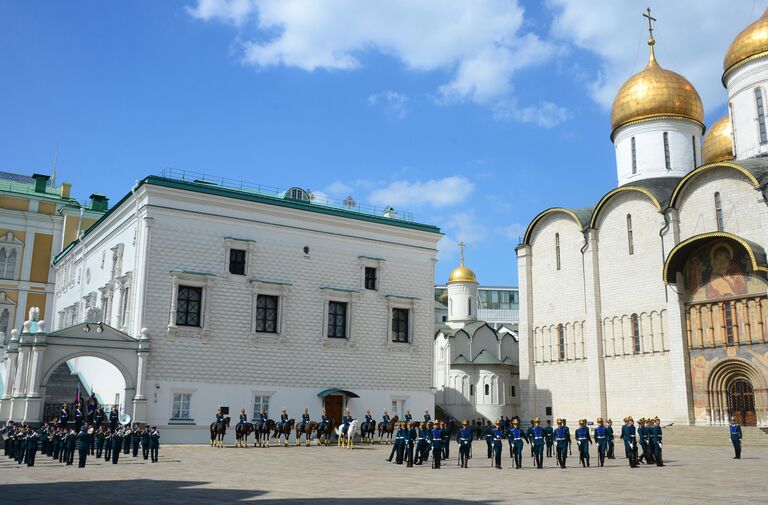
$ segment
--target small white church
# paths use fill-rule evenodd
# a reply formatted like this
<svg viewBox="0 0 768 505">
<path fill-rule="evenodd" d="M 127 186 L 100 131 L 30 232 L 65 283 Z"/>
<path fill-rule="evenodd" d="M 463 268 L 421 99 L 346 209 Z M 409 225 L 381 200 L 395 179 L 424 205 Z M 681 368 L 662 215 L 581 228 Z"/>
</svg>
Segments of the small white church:
<svg viewBox="0 0 768 505">
<path fill-rule="evenodd" d="M 448 313 L 446 323 L 437 325 L 434 341 L 435 383 L 437 389 L 435 402 L 447 415 L 460 421 L 464 419 L 474 420 L 478 418 L 494 421 L 502 416 L 511 417 L 520 413 L 518 359 L 518 337 L 504 328 L 498 331 L 484 321 L 478 320 L 478 283 L 475 273 L 464 265 L 464 255 L 462 242 L 461 265 L 451 272 L 447 285 L 448 297 Z"/>
</svg>

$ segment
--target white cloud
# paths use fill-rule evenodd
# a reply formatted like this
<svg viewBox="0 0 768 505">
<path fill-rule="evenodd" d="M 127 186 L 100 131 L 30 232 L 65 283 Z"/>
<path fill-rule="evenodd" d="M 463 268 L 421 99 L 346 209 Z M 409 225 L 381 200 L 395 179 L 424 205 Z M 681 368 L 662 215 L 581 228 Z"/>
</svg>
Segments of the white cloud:
<svg viewBox="0 0 768 505">
<path fill-rule="evenodd" d="M 363 66 L 362 58 L 366 52 L 374 51 L 399 59 L 407 68 L 422 71 L 449 71 L 450 78 L 437 90 L 443 103 L 467 101 L 489 105 L 511 94 L 511 77 L 521 68 L 546 61 L 555 52 L 552 44 L 524 28 L 524 11 L 518 0 L 393 0 L 369 2 L 352 0 L 198 0 L 197 6 L 187 9 L 194 17 L 256 28 L 255 36 L 244 30 L 242 50 L 242 62 L 260 67 L 288 66 L 306 70 L 351 70 Z"/>
<path fill-rule="evenodd" d="M 466 211 L 453 213 L 441 223 L 442 228 L 447 232 L 447 235 L 454 238 L 456 242 L 462 241 L 468 244 L 477 244 L 483 241 L 488 235 L 488 227 L 482 222 L 478 218 L 474 209 Z"/>
<path fill-rule="evenodd" d="M 427 205 L 437 208 L 447 207 L 463 202 L 474 190 L 474 184 L 465 177 L 457 176 L 451 176 L 440 179 L 434 179 L 423 182 L 403 180 L 393 182 L 384 187 L 373 190 L 369 196 L 369 201 L 375 205 L 411 208 Z"/>
<path fill-rule="evenodd" d="M 340 181 L 333 181 L 323 190 L 325 194 L 326 193 L 336 197 L 345 197 L 350 195 L 354 191 L 353 187 L 347 184 Z"/>
<path fill-rule="evenodd" d="M 533 105 L 522 108 L 519 108 L 514 100 L 498 102 L 494 107 L 494 118 L 500 120 L 513 120 L 524 123 L 534 123 L 543 128 L 551 128 L 560 124 L 568 119 L 570 115 L 567 109 L 558 105 L 548 101 L 544 101 L 537 105 Z"/>
<path fill-rule="evenodd" d="M 409 98 L 405 95 L 394 91 L 388 90 L 378 93 L 369 95 L 367 101 L 371 106 L 381 105 L 382 107 L 389 116 L 398 119 L 403 119 L 407 116 L 409 109 L 408 104 Z"/>
<path fill-rule="evenodd" d="M 519 240 L 521 236 L 525 233 L 526 227 L 519 223 L 512 223 L 512 224 L 505 226 L 497 228 L 496 231 L 498 234 L 512 241 L 516 244 Z"/>
<path fill-rule="evenodd" d="M 741 30 L 761 15 L 760 8 L 753 2 L 729 2 L 721 0 L 658 1 L 653 16 L 658 20 L 655 24 L 656 52 L 659 62 L 663 67 L 680 73 L 692 82 L 703 99 L 705 107 L 710 110 L 722 104 L 727 97 L 720 81 L 723 57 L 730 43 Z M 600 70 L 591 77 L 590 90 L 594 99 L 606 108 L 610 107 L 616 93 L 625 80 L 642 69 L 648 59 L 647 22 L 642 16 L 645 5 L 633 0 L 547 0 L 556 15 L 552 28 L 552 35 L 594 53 L 600 58 Z"/>
</svg>

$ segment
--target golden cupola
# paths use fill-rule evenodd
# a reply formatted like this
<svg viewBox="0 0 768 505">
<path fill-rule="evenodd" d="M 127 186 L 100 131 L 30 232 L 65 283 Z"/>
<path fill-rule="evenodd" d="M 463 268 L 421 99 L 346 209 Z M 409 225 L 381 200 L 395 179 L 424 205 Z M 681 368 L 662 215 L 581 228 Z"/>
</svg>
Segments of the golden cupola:
<svg viewBox="0 0 768 505">
<path fill-rule="evenodd" d="M 743 30 L 733 41 L 727 51 L 723 63 L 723 78 L 725 81 L 725 76 L 742 65 L 761 57 L 768 55 L 768 8 L 757 21 L 756 21 Z"/>
<path fill-rule="evenodd" d="M 703 140 L 702 147 L 702 162 L 705 164 L 732 160 L 734 159 L 733 148 L 732 129 L 729 117 L 726 115 L 714 122 L 709 129 Z"/>
<path fill-rule="evenodd" d="M 678 73 L 662 68 L 656 60 L 654 48 L 655 42 L 651 30 L 651 35 L 648 42 L 650 49 L 649 61 L 645 69 L 634 75 L 622 85 L 614 100 L 611 113 L 612 138 L 619 128 L 634 122 L 659 118 L 670 118 L 687 119 L 702 124 L 704 114 L 702 101 L 697 91 L 689 81 Z"/>
<path fill-rule="evenodd" d="M 461 250 L 460 261 L 460 266 L 454 269 L 449 276 L 448 283 L 466 282 L 477 283 L 477 279 L 475 273 L 469 268 L 464 265 L 464 247 L 465 245 L 462 241 L 459 245 Z"/>
</svg>

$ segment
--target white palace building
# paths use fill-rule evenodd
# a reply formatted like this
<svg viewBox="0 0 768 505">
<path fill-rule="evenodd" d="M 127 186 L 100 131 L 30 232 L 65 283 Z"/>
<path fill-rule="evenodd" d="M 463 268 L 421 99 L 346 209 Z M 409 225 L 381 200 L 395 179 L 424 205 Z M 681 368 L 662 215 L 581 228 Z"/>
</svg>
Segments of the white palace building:
<svg viewBox="0 0 768 505">
<path fill-rule="evenodd" d="M 517 251 L 520 289 L 520 375 L 524 418 L 546 415 L 568 419 L 658 415 L 664 423 L 723 425 L 732 417 L 744 425 L 768 426 L 768 198 L 768 117 L 768 12 L 738 35 L 725 54 L 722 80 L 727 93 L 729 114 L 704 133 L 702 101 L 693 86 L 681 75 L 662 68 L 655 58 L 652 29 L 648 65 L 624 84 L 615 97 L 611 117 L 618 185 L 592 206 L 578 209 L 550 208 L 539 214 L 530 224 Z"/>
<path fill-rule="evenodd" d="M 96 356 L 114 364 L 122 373 L 126 382 L 125 410 L 135 421 L 160 426 L 165 442 L 204 442 L 218 405 L 227 407 L 235 418 L 243 406 L 250 417 L 263 408 L 275 419 L 283 406 L 296 419 L 307 406 L 316 420 L 323 406 L 338 422 L 345 407 L 358 417 L 368 408 L 379 418 L 383 410 L 402 416 L 406 408 L 418 413 L 434 407 L 432 360 L 434 317 L 434 271 L 437 244 L 442 235 L 437 227 L 416 223 L 391 209 L 369 212 L 352 202 L 338 208 L 312 201 L 311 194 L 297 187 L 276 195 L 174 174 L 146 177 L 77 240 L 55 258 L 56 281 L 55 308 L 47 330 L 34 319 L 20 332 L 15 329 L 7 350 L 11 396 L 0 401 L 1 420 L 41 422 L 47 381 L 60 364 L 79 356 Z"/>
</svg>

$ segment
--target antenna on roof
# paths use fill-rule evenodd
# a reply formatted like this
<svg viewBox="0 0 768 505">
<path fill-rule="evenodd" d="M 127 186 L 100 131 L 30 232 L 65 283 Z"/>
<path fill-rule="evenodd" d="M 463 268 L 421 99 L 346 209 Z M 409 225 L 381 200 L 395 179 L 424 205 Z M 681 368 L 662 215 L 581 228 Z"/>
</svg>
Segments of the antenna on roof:
<svg viewBox="0 0 768 505">
<path fill-rule="evenodd" d="M 57 140 L 56 146 L 53 164 L 52 182 L 52 186 L 55 187 L 56 175 L 57 162 L 58 156 L 59 147 L 59 143 Z"/>
</svg>

